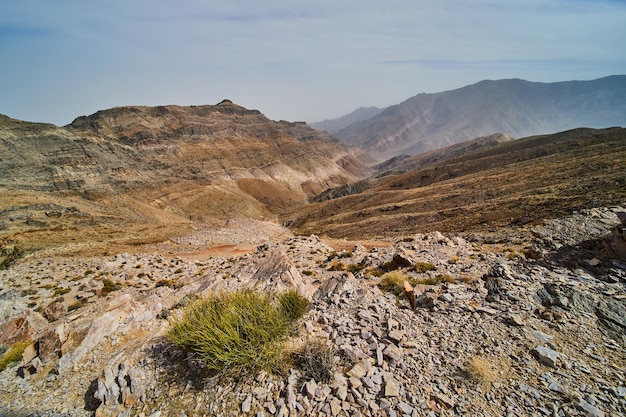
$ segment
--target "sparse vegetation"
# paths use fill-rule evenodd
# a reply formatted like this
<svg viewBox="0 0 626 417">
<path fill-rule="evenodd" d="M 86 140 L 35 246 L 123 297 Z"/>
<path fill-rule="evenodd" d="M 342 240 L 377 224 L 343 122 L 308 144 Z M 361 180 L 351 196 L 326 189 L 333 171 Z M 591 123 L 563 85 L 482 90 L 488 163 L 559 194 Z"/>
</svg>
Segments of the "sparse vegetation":
<svg viewBox="0 0 626 417">
<path fill-rule="evenodd" d="M 23 342 L 18 342 L 14 344 L 6 350 L 0 359 L 0 372 L 6 369 L 6 367 L 13 363 L 18 362 L 22 359 L 22 355 L 24 351 L 32 342 L 30 341 L 25 341 Z"/>
<path fill-rule="evenodd" d="M 466 361 L 462 369 L 463 373 L 471 380 L 481 386 L 482 390 L 488 391 L 492 383 L 496 381 L 497 377 L 497 373 L 493 368 L 490 362 L 485 359 L 475 356 L 473 356 Z"/>
<path fill-rule="evenodd" d="M 16 243 L 10 240 L 0 240 L 0 269 L 7 269 L 16 261 L 20 258 L 23 254 L 19 247 L 18 247 Z"/>
<path fill-rule="evenodd" d="M 404 274 L 399 271 L 391 271 L 383 275 L 378 285 L 381 290 L 394 293 L 396 295 L 401 295 L 404 291 L 404 282 L 407 281 L 411 286 L 420 285 L 435 285 L 443 283 L 453 283 L 456 281 L 449 275 L 445 274 L 434 277 L 430 277 L 418 280 Z"/>
<path fill-rule="evenodd" d="M 119 290 L 122 286 L 120 284 L 106 278 L 102 280 L 103 288 L 102 286 L 101 292 L 103 295 L 107 295 L 111 292 Z"/>
<path fill-rule="evenodd" d="M 384 274 L 379 282 L 378 286 L 382 291 L 391 292 L 396 295 L 401 295 L 404 291 L 404 282 L 407 281 L 413 286 L 417 284 L 415 279 L 407 276 L 398 271 L 393 271 Z"/>
<path fill-rule="evenodd" d="M 156 282 L 155 287 L 161 287 L 166 286 L 170 288 L 177 289 L 182 287 L 183 285 L 175 280 L 169 279 L 161 279 Z"/>
<path fill-rule="evenodd" d="M 442 283 L 453 283 L 456 281 L 449 275 L 445 274 L 443 275 L 439 275 L 435 277 L 426 278 L 421 280 L 416 280 L 415 282 L 416 284 L 425 285 L 436 285 Z"/>
<path fill-rule="evenodd" d="M 328 269 L 330 271 L 344 271 L 347 269 L 345 265 L 337 260 L 334 260 L 329 264 Z"/>
<path fill-rule="evenodd" d="M 299 351 L 295 352 L 296 363 L 306 374 L 307 378 L 313 379 L 318 382 L 325 383 L 331 382 L 333 378 L 335 350 L 323 340 L 319 339 L 307 340 Z"/>
<path fill-rule="evenodd" d="M 76 310 L 83 306 L 87 304 L 87 300 L 84 298 L 82 298 L 80 299 L 68 306 L 68 312 Z"/>
<path fill-rule="evenodd" d="M 307 299 L 294 290 L 289 290 L 279 294 L 277 298 L 281 310 L 283 314 L 290 322 L 294 322 L 306 313 L 309 304 Z"/>
<path fill-rule="evenodd" d="M 414 265 L 413 270 L 418 273 L 423 273 L 436 270 L 436 266 L 431 263 L 425 262 L 418 262 Z"/>
<path fill-rule="evenodd" d="M 59 296 L 64 295 L 70 292 L 70 290 L 69 288 L 59 287 L 54 290 L 54 294 L 55 296 Z"/>
<path fill-rule="evenodd" d="M 348 271 L 353 273 L 358 272 L 364 269 L 365 267 L 364 265 L 352 263 L 347 265 L 347 269 Z"/>
<path fill-rule="evenodd" d="M 303 270 L 302 273 L 303 275 L 310 276 L 315 276 L 317 275 L 315 271 L 309 270 Z"/>
<path fill-rule="evenodd" d="M 185 350 L 195 353 L 209 369 L 231 376 L 253 373 L 259 370 L 271 371 L 277 368 L 283 349 L 283 344 L 293 324 L 306 310 L 307 301 L 293 290 L 279 294 L 274 301 L 270 295 L 248 290 L 236 292 L 214 294 L 194 302 L 187 306 L 181 318 L 173 322 L 167 336 L 170 341 Z"/>
</svg>

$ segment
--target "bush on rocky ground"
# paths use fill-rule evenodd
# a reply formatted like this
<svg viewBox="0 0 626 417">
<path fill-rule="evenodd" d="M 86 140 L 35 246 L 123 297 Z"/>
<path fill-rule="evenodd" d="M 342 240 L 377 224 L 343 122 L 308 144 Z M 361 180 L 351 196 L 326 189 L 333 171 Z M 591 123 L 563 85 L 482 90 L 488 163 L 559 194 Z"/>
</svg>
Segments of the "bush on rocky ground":
<svg viewBox="0 0 626 417">
<path fill-rule="evenodd" d="M 295 352 L 295 361 L 299 368 L 303 370 L 308 378 L 323 383 L 327 383 L 331 382 L 333 378 L 335 349 L 329 345 L 326 341 L 319 339 L 311 339 L 306 341 L 302 348 Z"/>
<path fill-rule="evenodd" d="M 226 292 L 214 294 L 194 302 L 187 306 L 181 317 L 173 322 L 167 336 L 170 341 L 187 351 L 195 353 L 209 369 L 230 376 L 240 376 L 246 374 L 252 374 L 260 370 L 271 371 L 277 369 L 282 355 L 284 343 L 294 322 L 304 314 L 308 305 L 306 299 L 293 290 L 278 294 L 274 299 L 271 294 L 263 294 L 257 291 L 244 290 L 230 293 Z"/>
<path fill-rule="evenodd" d="M 1 349 L 6 349 L 0 358 L 0 372 L 7 368 L 10 364 L 18 362 L 22 360 L 22 356 L 25 349 L 33 342 L 29 341 L 25 341 L 23 342 L 18 342 L 14 344 L 8 348 L 4 347 Z"/>
</svg>

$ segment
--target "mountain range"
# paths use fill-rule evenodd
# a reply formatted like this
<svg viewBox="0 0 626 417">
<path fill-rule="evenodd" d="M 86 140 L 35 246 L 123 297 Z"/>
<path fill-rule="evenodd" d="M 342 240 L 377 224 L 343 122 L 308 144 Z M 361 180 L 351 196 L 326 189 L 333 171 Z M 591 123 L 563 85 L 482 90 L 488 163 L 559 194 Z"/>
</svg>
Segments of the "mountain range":
<svg viewBox="0 0 626 417">
<path fill-rule="evenodd" d="M 56 228 L 73 229 L 74 239 L 84 232 L 96 240 L 122 236 L 146 239 L 160 229 L 184 231 L 193 221 L 222 225 L 233 216 L 272 221 L 281 210 L 306 203 L 307 199 L 328 188 L 349 183 L 363 177 L 367 171 L 364 161 L 369 159 L 361 150 L 350 149 L 324 132 L 313 130 L 304 123 L 273 122 L 255 110 L 248 110 L 227 100 L 213 106 L 119 107 L 80 117 L 65 127 L 20 121 L 0 115 L 0 229 L 33 247 L 40 239 L 61 238 L 62 233 L 49 233 Z"/>
<path fill-rule="evenodd" d="M 337 119 L 312 124 L 315 128 L 324 129 L 351 146 L 358 146 L 380 161 L 403 154 L 413 155 L 479 137 L 497 133 L 505 133 L 515 138 L 559 132 L 579 127 L 601 128 L 615 126 L 626 126 L 626 75 L 616 75 L 590 81 L 570 81 L 551 83 L 530 82 L 518 79 L 488 80 L 454 90 L 431 94 L 422 93 L 412 97 L 401 103 L 383 109 L 361 108 L 350 114 Z"/>
<path fill-rule="evenodd" d="M 612 416 L 625 415 L 626 277 L 626 128 L 580 128 L 516 139 L 505 133 L 490 134 L 415 155 L 399 155 L 379 163 L 361 148 L 353 147 L 305 124 L 276 121 L 226 100 L 211 106 L 118 107 L 83 116 L 64 127 L 0 117 L 0 416 L 336 416 L 507 415 Z M 213 364 L 221 358 L 244 357 L 241 376 Z M 170 335 L 181 322 L 192 343 L 177 343 Z M 384 120 L 394 112 L 388 109 L 369 120 Z M 495 108 L 509 109 L 506 101 L 489 103 Z M 275 341 L 275 328 L 288 333 Z"/>
</svg>

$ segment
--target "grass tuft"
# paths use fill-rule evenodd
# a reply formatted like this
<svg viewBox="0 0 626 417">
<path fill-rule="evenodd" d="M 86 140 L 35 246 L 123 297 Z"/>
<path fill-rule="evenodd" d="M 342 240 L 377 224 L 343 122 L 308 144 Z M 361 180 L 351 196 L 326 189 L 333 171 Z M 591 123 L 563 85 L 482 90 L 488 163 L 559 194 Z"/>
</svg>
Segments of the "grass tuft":
<svg viewBox="0 0 626 417">
<path fill-rule="evenodd" d="M 22 360 L 23 351 L 33 342 L 29 341 L 25 341 L 23 342 L 18 342 L 12 345 L 0 358 L 0 372 L 6 369 L 8 365 Z"/>
<path fill-rule="evenodd" d="M 498 376 L 497 373 L 493 368 L 490 362 L 482 358 L 474 356 L 467 360 L 462 369 L 463 373 L 471 380 L 478 384 L 483 390 L 488 391 L 490 388 L 492 383 L 496 381 Z"/>
<path fill-rule="evenodd" d="M 415 279 L 407 276 L 402 273 L 398 271 L 392 271 L 384 274 L 379 282 L 378 286 L 381 290 L 386 292 L 390 292 L 398 296 L 404 292 L 404 282 L 407 281 L 413 286 L 417 283 Z"/>
<path fill-rule="evenodd" d="M 102 280 L 103 288 L 102 286 L 101 293 L 102 295 L 106 295 L 110 293 L 111 292 L 119 290 L 121 287 L 121 285 L 109 279 L 106 278 Z"/>
<path fill-rule="evenodd" d="M 414 265 L 413 270 L 418 273 L 423 273 L 436 270 L 436 266 L 431 263 L 425 262 L 418 262 Z"/>
<path fill-rule="evenodd" d="M 318 382 L 325 383 L 330 383 L 334 375 L 334 362 L 335 350 L 324 341 L 320 339 L 308 340 L 299 351 L 295 353 L 297 365 L 306 373 L 307 377 L 313 379 Z"/>
<path fill-rule="evenodd" d="M 181 318 L 173 322 L 167 335 L 170 341 L 185 350 L 197 354 L 207 368 L 228 376 L 241 376 L 263 370 L 270 372 L 277 369 L 282 355 L 283 345 L 294 322 L 306 312 L 306 300 L 294 291 L 289 291 L 278 295 L 275 302 L 269 294 L 262 294 L 256 291 L 245 291 L 213 294 L 190 304 L 186 307 Z"/>
<path fill-rule="evenodd" d="M 290 322 L 294 322 L 304 315 L 307 311 L 309 303 L 307 299 L 301 295 L 295 290 L 289 290 L 278 294 L 277 299 L 283 316 Z"/>
</svg>

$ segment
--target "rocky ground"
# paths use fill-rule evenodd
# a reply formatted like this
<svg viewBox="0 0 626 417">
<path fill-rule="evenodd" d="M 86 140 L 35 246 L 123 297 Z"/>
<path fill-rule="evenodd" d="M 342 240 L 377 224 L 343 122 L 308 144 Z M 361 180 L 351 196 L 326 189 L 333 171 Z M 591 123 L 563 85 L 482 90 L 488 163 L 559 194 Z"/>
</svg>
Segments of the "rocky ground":
<svg viewBox="0 0 626 417">
<path fill-rule="evenodd" d="M 27 256 L 0 272 L 0 344 L 7 346 L 19 341 L 32 341 L 19 362 L 0 372 L 0 415 L 23 416 L 267 416 L 317 415 L 322 416 L 620 416 L 626 413 L 626 261 L 620 258 L 624 229 L 615 229 L 622 208 L 587 210 L 537 227 L 458 236 L 435 233 L 410 235 L 395 241 L 338 251 L 315 236 L 285 238 L 284 230 L 254 223 L 235 223 L 253 238 L 267 235 L 268 239 L 251 241 L 257 248 L 239 256 L 186 256 L 209 244 L 241 244 L 227 232 L 198 227 L 191 236 L 143 253 L 95 257 L 61 257 L 42 252 Z M 222 380 L 206 372 L 202 364 L 177 349 L 163 338 L 169 323 L 191 299 L 217 290 L 255 287 L 264 290 L 278 290 L 293 285 L 311 299 L 311 306 L 290 341 L 292 348 L 322 340 L 333 350 L 332 369 L 329 380 L 317 380 L 298 367 L 287 364 L 282 375 L 259 374 L 237 382 Z M 417 307 L 412 309 L 406 296 L 382 292 L 378 286 L 380 269 L 397 270 L 423 284 L 415 284 Z M 428 263 L 435 270 L 421 272 Z"/>
</svg>

